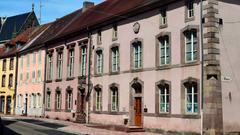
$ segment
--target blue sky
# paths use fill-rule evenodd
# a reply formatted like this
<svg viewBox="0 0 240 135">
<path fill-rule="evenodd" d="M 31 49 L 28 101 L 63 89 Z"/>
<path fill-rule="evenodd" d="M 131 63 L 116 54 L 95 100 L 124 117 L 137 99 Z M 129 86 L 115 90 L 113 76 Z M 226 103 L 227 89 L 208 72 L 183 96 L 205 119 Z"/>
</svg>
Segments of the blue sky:
<svg viewBox="0 0 240 135">
<path fill-rule="evenodd" d="M 59 18 L 78 9 L 82 7 L 82 3 L 86 0 L 42 0 L 42 6 L 43 4 L 42 11 L 42 24 L 45 23 L 47 23 L 56 20 L 56 18 Z M 0 16 L 12 16 L 14 15 L 23 13 L 28 12 L 32 10 L 32 4 L 34 1 L 35 6 L 35 10 L 37 17 L 39 17 L 40 5 L 40 0 L 0 0 Z M 93 2 L 96 4 L 100 3 L 101 2 L 105 0 L 87 0 Z"/>
</svg>

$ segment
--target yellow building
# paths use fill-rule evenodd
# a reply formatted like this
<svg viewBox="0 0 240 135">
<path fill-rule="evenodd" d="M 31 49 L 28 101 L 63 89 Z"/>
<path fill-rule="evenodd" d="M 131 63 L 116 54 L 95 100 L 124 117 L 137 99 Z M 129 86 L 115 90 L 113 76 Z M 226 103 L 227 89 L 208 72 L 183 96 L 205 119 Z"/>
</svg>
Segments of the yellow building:
<svg viewBox="0 0 240 135">
<path fill-rule="evenodd" d="M 0 76 L 1 80 L 0 85 L 0 113 L 9 114 L 13 114 L 14 112 L 14 100 L 15 86 L 15 82 L 16 64 L 16 57 L 13 49 L 8 50 L 7 48 L 2 54 L 0 60 Z"/>
</svg>

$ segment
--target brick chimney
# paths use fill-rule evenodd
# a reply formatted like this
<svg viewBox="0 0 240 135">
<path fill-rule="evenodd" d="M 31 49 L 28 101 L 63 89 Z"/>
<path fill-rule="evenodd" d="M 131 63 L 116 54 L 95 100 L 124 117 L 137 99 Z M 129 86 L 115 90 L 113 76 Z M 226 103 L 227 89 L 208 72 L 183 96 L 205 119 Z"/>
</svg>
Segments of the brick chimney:
<svg viewBox="0 0 240 135">
<path fill-rule="evenodd" d="M 95 5 L 94 4 L 93 2 L 85 1 L 83 3 L 82 12 L 84 12 Z"/>
</svg>

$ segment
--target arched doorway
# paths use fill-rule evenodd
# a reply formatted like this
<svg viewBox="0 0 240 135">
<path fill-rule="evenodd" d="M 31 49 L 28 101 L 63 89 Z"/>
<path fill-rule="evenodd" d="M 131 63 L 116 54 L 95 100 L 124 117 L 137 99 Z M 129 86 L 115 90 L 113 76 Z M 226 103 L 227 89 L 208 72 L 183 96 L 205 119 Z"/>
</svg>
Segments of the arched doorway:
<svg viewBox="0 0 240 135">
<path fill-rule="evenodd" d="M 139 80 L 138 78 L 134 78 L 132 82 L 130 84 L 130 105 L 129 110 L 130 118 L 129 125 L 131 126 L 135 126 L 142 127 L 143 125 L 143 81 Z"/>
<path fill-rule="evenodd" d="M 78 87 L 77 102 L 77 108 L 76 117 L 76 121 L 80 123 L 86 123 L 86 108 L 85 110 L 86 106 L 86 91 L 84 87 Z"/>
</svg>

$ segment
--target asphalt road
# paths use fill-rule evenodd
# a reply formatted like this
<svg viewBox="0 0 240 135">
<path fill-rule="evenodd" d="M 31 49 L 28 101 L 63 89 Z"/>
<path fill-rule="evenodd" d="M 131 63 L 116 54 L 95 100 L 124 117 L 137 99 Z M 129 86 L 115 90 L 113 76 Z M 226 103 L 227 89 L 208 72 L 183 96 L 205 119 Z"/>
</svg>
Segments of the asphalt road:
<svg viewBox="0 0 240 135">
<path fill-rule="evenodd" d="M 6 118 L 2 118 L 2 126 L 3 132 L 2 134 L 0 130 L 0 135 L 75 135 L 77 134 L 69 133 L 58 130 L 58 128 L 64 127 L 65 125 L 58 124 L 56 123 L 51 123 L 37 120 L 31 119 L 22 119 Z"/>
</svg>

